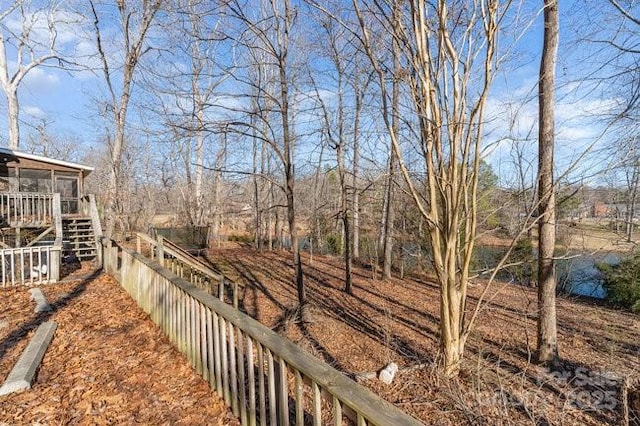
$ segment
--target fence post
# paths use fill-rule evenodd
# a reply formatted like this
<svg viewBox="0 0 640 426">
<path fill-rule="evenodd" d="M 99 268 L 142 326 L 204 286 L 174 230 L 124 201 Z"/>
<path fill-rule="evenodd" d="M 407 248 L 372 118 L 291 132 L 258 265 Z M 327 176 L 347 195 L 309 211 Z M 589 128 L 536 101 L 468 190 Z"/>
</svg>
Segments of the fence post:
<svg viewBox="0 0 640 426">
<path fill-rule="evenodd" d="M 58 282 L 60 278 L 61 253 L 62 246 L 55 245 L 50 249 L 49 262 L 49 278 L 50 282 Z"/>
<path fill-rule="evenodd" d="M 105 267 L 107 273 L 114 274 L 115 272 L 113 266 L 113 258 L 112 241 L 111 239 L 107 239 L 105 244 L 103 244 L 104 250 L 104 258 L 103 260 Z"/>
<path fill-rule="evenodd" d="M 234 308 L 238 309 L 239 302 L 238 287 L 238 282 L 236 281 L 234 281 L 233 286 L 233 304 Z"/>
<path fill-rule="evenodd" d="M 164 238 L 162 235 L 158 234 L 157 238 L 158 244 L 157 248 L 158 252 L 158 261 L 160 265 L 164 267 L 165 266 L 164 251 Z"/>
<path fill-rule="evenodd" d="M 56 235 L 55 244 L 62 246 L 63 242 L 63 228 L 62 223 L 61 202 L 59 193 L 53 193 L 53 219 Z"/>
</svg>

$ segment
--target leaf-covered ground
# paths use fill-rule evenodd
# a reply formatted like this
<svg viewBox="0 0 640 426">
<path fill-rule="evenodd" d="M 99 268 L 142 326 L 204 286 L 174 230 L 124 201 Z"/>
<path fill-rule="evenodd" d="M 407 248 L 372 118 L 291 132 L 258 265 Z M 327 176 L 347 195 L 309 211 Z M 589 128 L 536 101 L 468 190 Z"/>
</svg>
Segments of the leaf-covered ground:
<svg viewBox="0 0 640 426">
<path fill-rule="evenodd" d="M 31 390 L 24 392 L 0 397 L 0 425 L 62 425 L 143 424 L 226 425 L 239 423 L 210 388 L 189 366 L 187 362 L 111 277 L 104 275 L 93 275 L 81 281 L 41 287 L 53 310 L 48 313 L 37 314 L 33 312 L 35 307 L 26 288 L 0 290 L 0 381 L 6 377 L 40 323 L 50 320 L 57 322 L 58 327 Z"/>
<path fill-rule="evenodd" d="M 559 342 L 562 360 L 560 365 L 550 371 L 531 363 L 536 339 L 536 290 L 513 285 L 493 284 L 487 295 L 489 303 L 482 311 L 467 346 L 463 371 L 460 380 L 446 380 L 437 373 L 439 300 L 438 288 L 426 278 L 383 281 L 372 277 L 371 269 L 354 268 L 355 289 L 352 297 L 343 293 L 343 269 L 338 258 L 324 257 L 304 258 L 305 281 L 311 308 L 312 323 L 299 324 L 291 320 L 291 309 L 296 305 L 296 291 L 292 281 L 293 271 L 290 256 L 284 252 L 258 252 L 251 249 L 236 248 L 211 250 L 207 258 L 216 268 L 245 285 L 241 308 L 250 315 L 278 331 L 305 349 L 352 377 L 377 371 L 393 360 L 401 366 L 401 372 L 390 386 L 375 380 L 363 380 L 364 384 L 385 398 L 428 424 L 454 425 L 461 424 L 540 424 L 575 425 L 620 424 L 622 417 L 622 391 L 625 381 L 640 377 L 640 317 L 591 300 L 562 298 L 558 301 Z M 477 281 L 470 290 L 469 309 L 473 309 L 485 282 Z"/>
</svg>

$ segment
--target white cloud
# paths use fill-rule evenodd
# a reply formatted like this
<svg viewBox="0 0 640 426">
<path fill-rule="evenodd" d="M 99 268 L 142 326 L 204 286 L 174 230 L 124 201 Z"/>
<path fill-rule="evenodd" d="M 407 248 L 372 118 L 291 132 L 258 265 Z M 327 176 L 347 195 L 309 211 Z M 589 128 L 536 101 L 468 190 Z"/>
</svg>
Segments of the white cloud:
<svg viewBox="0 0 640 426">
<path fill-rule="evenodd" d="M 537 154 L 536 150 L 538 134 L 538 105 L 535 78 L 522 78 L 521 84 L 509 91 L 504 90 L 495 94 L 488 100 L 486 111 L 485 154 L 494 167 L 508 176 L 513 167 L 512 150 L 513 144 L 518 143 L 527 148 L 523 151 L 527 161 L 535 162 Z M 562 85 L 557 91 L 555 112 L 556 158 L 558 174 L 572 167 L 577 158 L 581 158 L 581 164 L 587 160 L 580 157 L 586 150 L 604 140 L 606 125 L 603 117 L 616 108 L 620 100 L 615 98 L 602 98 L 589 92 L 586 86 L 579 84 Z M 584 167 L 573 168 L 576 174 L 583 172 Z"/>
<path fill-rule="evenodd" d="M 60 78 L 56 72 L 42 67 L 35 67 L 26 75 L 24 83 L 26 88 L 34 92 L 45 91 L 60 83 Z"/>
<path fill-rule="evenodd" d="M 22 107 L 22 111 L 26 114 L 31 116 L 35 118 L 42 118 L 46 117 L 46 115 L 44 111 L 38 107 L 36 106 L 28 105 Z"/>
</svg>

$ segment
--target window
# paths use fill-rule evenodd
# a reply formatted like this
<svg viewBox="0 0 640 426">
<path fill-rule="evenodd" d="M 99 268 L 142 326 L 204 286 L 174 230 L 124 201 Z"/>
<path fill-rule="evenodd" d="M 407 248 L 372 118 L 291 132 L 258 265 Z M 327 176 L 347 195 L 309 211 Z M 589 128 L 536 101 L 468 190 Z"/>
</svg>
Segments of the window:
<svg viewBox="0 0 640 426">
<path fill-rule="evenodd" d="M 51 193 L 52 191 L 51 171 L 47 170 L 27 169 L 20 169 L 19 174 L 19 192 L 30 192 Z"/>
<path fill-rule="evenodd" d="M 16 169 L 12 167 L 0 166 L 0 192 L 17 192 L 18 188 L 18 184 L 16 172 Z"/>
<path fill-rule="evenodd" d="M 60 172 L 55 172 L 55 192 L 60 193 L 62 214 L 78 213 L 78 173 Z"/>
</svg>

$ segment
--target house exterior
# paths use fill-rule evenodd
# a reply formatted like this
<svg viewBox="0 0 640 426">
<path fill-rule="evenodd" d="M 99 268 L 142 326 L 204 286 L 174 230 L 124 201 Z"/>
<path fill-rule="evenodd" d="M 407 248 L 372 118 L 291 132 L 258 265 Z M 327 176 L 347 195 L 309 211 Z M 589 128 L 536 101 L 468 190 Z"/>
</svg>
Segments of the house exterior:
<svg viewBox="0 0 640 426">
<path fill-rule="evenodd" d="M 70 162 L 12 150 L 0 147 L 0 193 L 59 193 L 60 197 L 62 214 L 79 214 L 80 200 L 84 197 L 84 181 L 86 176 L 93 171 L 92 167 Z"/>
<path fill-rule="evenodd" d="M 602 202 L 595 202 L 592 208 L 592 217 L 599 218 L 609 217 L 611 213 L 611 211 L 610 206 Z"/>
<path fill-rule="evenodd" d="M 102 234 L 95 198 L 85 192 L 85 178 L 94 168 L 85 165 L 4 148 L 0 148 L 0 287 L 12 286 L 27 281 L 32 284 L 58 281 L 65 262 L 71 257 L 75 261 L 92 259 L 100 256 L 98 241 Z"/>
</svg>

